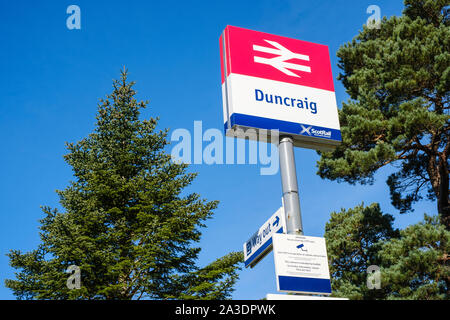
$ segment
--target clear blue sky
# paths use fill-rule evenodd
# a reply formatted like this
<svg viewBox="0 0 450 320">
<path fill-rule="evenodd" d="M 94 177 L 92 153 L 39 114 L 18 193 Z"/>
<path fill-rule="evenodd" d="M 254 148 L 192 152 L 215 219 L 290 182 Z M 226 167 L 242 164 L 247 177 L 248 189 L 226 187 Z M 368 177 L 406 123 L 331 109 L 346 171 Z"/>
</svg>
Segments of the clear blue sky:
<svg viewBox="0 0 450 320">
<path fill-rule="evenodd" d="M 367 7 L 372 4 L 380 6 L 382 16 L 400 15 L 403 7 L 402 0 L 254 1 L 112 1 L 86 0 L 60 1 L 1 1 L 0 6 L 0 69 L 2 73 L 0 80 L 1 181 L 0 188 L 0 299 L 13 299 L 14 295 L 4 285 L 4 279 L 14 277 L 5 255 L 9 249 L 32 250 L 39 244 L 38 220 L 43 217 L 39 205 L 59 206 L 55 190 L 65 188 L 72 177 L 71 168 L 64 162 L 65 142 L 77 142 L 93 130 L 98 99 L 111 92 L 112 79 L 117 78 L 123 65 L 129 69 L 131 79 L 137 81 L 138 99 L 150 100 L 150 105 L 142 117 L 160 116 L 160 128 L 186 128 L 192 130 L 194 120 L 203 120 L 203 128 L 223 128 L 220 76 L 219 35 L 227 24 L 329 45 L 334 77 L 338 75 L 336 52 L 340 45 L 352 39 L 368 18 Z M 200 175 L 190 189 L 211 200 L 221 200 L 213 219 L 208 221 L 200 245 L 202 249 L 199 264 L 203 265 L 231 251 L 242 250 L 242 243 L 281 205 L 281 176 L 261 176 L 257 165 L 215 165 L 193 165 L 191 169 Z M 323 236 L 325 224 L 331 212 L 365 203 L 379 202 L 384 212 L 393 214 L 396 219 L 395 225 L 402 228 L 422 219 L 424 211 L 432 215 L 436 211 L 434 202 L 423 202 L 415 206 L 416 212 L 401 216 L 390 204 L 386 178 L 391 169 L 383 169 L 376 176 L 376 183 L 371 186 L 353 186 L 323 180 L 316 176 L 318 155 L 313 150 L 295 149 L 303 222 L 306 236 Z M 268 293 L 276 293 L 273 257 L 271 253 L 253 270 L 242 270 L 233 299 L 261 299 Z M 67 30 L 66 25 L 66 7 L 76 3 L 81 9 L 81 30 Z M 343 86 L 335 79 L 338 106 L 347 99 Z"/>
</svg>

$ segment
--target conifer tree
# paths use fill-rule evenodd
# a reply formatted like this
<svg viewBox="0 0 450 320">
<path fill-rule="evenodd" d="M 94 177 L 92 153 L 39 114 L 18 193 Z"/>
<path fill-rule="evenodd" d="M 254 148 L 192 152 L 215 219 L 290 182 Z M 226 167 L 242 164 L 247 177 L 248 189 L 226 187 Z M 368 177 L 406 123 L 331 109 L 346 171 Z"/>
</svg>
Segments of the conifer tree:
<svg viewBox="0 0 450 320">
<path fill-rule="evenodd" d="M 442 224 L 450 231 L 449 173 L 450 139 L 450 27 L 448 0 L 405 0 L 405 9 L 401 17 L 383 18 L 379 29 L 365 27 L 352 41 L 342 46 L 337 53 L 342 71 L 338 79 L 342 80 L 350 99 L 342 108 L 339 113 L 343 142 L 334 152 L 323 152 L 318 163 L 318 174 L 323 178 L 354 183 L 372 183 L 377 169 L 393 163 L 399 168 L 387 180 L 393 205 L 403 213 L 413 210 L 412 204 L 426 197 L 437 202 L 437 209 Z"/>
<path fill-rule="evenodd" d="M 9 256 L 11 266 L 17 269 L 16 278 L 6 280 L 6 285 L 20 299 L 225 299 L 231 296 L 242 258 L 242 253 L 231 253 L 201 269 L 195 264 L 201 249 L 194 244 L 200 240 L 202 227 L 218 205 L 218 201 L 206 201 L 195 193 L 185 194 L 184 189 L 192 183 L 196 174 L 187 172 L 187 165 L 172 162 L 170 155 L 165 152 L 167 131 L 156 131 L 157 119 L 139 120 L 140 111 L 149 103 L 135 99 L 134 82 L 127 82 L 127 73 L 124 69 L 120 80 L 113 81 L 113 92 L 99 102 L 96 126 L 94 132 L 76 144 L 67 143 L 68 153 L 65 157 L 66 162 L 73 168 L 74 179 L 65 190 L 57 191 L 64 212 L 46 206 L 42 207 L 45 217 L 41 220 L 40 233 L 41 242 L 35 250 L 23 253 L 18 250 L 10 250 Z M 69 275 L 66 271 L 70 265 L 79 266 L 81 273 L 81 288 L 69 289 L 67 283 Z"/>
<path fill-rule="evenodd" d="M 384 290 L 388 292 L 387 299 L 439 300 L 450 300 L 450 265 L 448 264 L 450 248 L 450 232 L 440 223 L 438 217 L 425 215 L 424 220 L 416 224 L 410 226 L 400 231 L 401 236 L 383 244 L 379 254 L 382 259 L 381 277 Z"/>
<path fill-rule="evenodd" d="M 450 267 L 448 263 L 448 253 L 450 249 L 450 232 L 440 223 L 437 215 L 432 217 L 425 215 L 425 219 L 400 231 L 393 227 L 394 216 L 382 213 L 378 204 L 373 204 L 367 207 L 360 205 L 354 208 L 332 213 L 329 221 L 326 225 L 325 237 L 327 241 L 327 247 L 332 285 L 333 296 L 343 297 L 360 300 L 383 299 L 395 299 L 434 300 L 450 299 Z M 379 287 L 368 286 L 367 283 L 370 276 L 368 271 L 370 266 L 377 266 L 379 270 Z"/>
<path fill-rule="evenodd" d="M 333 294 L 335 296 L 359 300 L 383 299 L 387 296 L 388 292 L 384 286 L 381 290 L 371 290 L 366 284 L 368 266 L 375 265 L 380 266 L 382 259 L 379 253 L 384 242 L 399 236 L 399 231 L 393 227 L 394 218 L 388 214 L 384 214 L 381 210 L 379 204 L 374 203 L 367 207 L 363 204 L 359 205 L 354 208 L 331 213 L 330 220 L 327 222 L 324 236 L 326 240 Z"/>
</svg>

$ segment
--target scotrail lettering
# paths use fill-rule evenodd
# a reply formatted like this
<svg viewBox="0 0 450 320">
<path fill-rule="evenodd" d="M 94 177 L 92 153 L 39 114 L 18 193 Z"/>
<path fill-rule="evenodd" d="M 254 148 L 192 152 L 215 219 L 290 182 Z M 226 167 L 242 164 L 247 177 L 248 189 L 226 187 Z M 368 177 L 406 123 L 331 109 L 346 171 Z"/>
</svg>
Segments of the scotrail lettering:
<svg viewBox="0 0 450 320">
<path fill-rule="evenodd" d="M 311 129 L 311 132 L 313 136 L 317 136 L 321 137 L 330 138 L 331 136 L 331 131 L 323 130 L 321 130 Z"/>
<path fill-rule="evenodd" d="M 285 97 L 278 95 L 271 94 L 265 93 L 259 89 L 255 89 L 255 101 L 264 101 L 267 103 L 271 103 L 282 105 L 289 107 L 296 107 L 299 109 L 309 110 L 313 114 L 317 114 L 317 109 L 318 107 L 316 102 L 308 101 L 308 99 L 306 96 L 303 100 L 298 98 Z"/>
</svg>

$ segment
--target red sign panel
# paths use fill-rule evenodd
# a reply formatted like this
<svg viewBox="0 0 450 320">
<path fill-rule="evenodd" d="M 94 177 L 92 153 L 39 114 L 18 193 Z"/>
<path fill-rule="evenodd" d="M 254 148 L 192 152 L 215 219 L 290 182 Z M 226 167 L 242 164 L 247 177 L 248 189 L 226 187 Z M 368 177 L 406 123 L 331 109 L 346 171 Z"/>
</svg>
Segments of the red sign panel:
<svg viewBox="0 0 450 320">
<path fill-rule="evenodd" d="M 324 45 L 299 40 L 241 28 L 232 26 L 227 26 L 224 33 L 225 38 L 226 60 L 226 77 L 232 73 L 288 83 L 326 90 L 334 92 L 334 88 L 328 47 Z M 223 40 L 221 35 L 220 43 L 222 55 L 223 49 Z M 222 66 L 222 84 L 225 79 L 224 74 L 224 66 Z"/>
</svg>

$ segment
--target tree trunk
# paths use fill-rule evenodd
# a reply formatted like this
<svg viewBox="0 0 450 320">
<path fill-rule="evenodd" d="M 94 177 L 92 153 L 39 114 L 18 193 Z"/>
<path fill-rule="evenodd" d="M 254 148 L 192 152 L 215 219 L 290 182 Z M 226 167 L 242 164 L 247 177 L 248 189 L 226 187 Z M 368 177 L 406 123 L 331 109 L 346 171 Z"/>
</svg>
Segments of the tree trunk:
<svg viewBox="0 0 450 320">
<path fill-rule="evenodd" d="M 445 154 L 439 157 L 439 163 L 438 165 L 440 181 L 439 190 L 439 194 L 437 195 L 438 201 L 438 211 L 441 223 L 446 227 L 446 229 L 450 231 L 450 213 L 449 190 L 449 169 L 447 161 Z"/>
</svg>

